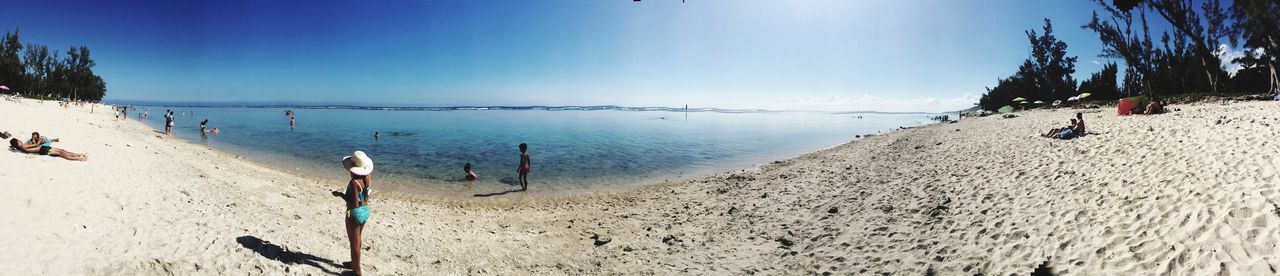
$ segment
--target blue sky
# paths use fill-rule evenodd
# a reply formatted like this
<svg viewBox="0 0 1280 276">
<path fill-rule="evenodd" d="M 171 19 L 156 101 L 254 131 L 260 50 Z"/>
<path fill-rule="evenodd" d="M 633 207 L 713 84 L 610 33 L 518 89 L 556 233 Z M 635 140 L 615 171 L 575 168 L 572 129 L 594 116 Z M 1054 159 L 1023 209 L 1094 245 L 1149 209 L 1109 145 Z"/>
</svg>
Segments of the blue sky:
<svg viewBox="0 0 1280 276">
<path fill-rule="evenodd" d="M 1096 34 L 1078 27 L 1086 23 L 1096 4 L 1084 1 L 710 1 L 608 0 L 586 1 L 131 1 L 44 1 L 13 1 L 0 11 L 0 26 L 10 31 L 20 26 L 22 41 L 64 50 L 69 46 L 88 45 L 98 65 L 95 69 L 108 83 L 108 100 L 324 103 L 421 106 L 485 105 L 615 105 L 832 110 L 937 111 L 967 108 L 998 78 L 1010 75 L 1030 51 L 1023 31 L 1040 28 L 1044 17 L 1053 20 L 1058 37 L 1068 43 L 1070 53 L 1080 57 L 1076 75 L 1080 80 L 1101 68 Z"/>
</svg>

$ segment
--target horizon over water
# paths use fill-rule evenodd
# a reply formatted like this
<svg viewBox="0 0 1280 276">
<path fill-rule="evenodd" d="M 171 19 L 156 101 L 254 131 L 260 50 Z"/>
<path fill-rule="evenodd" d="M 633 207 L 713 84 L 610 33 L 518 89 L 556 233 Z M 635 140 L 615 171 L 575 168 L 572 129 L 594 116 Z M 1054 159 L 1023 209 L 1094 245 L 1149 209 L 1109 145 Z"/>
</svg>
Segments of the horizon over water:
<svg viewBox="0 0 1280 276">
<path fill-rule="evenodd" d="M 150 114 L 145 123 L 160 132 L 163 128 L 163 113 L 167 108 L 176 111 L 174 136 L 242 156 L 268 166 L 344 184 L 346 175 L 337 161 L 357 150 L 363 150 L 374 160 L 376 181 L 383 189 L 448 197 L 504 194 L 520 187 L 512 185 L 519 160 L 518 144 L 527 142 L 533 166 L 529 178 L 531 193 L 541 194 L 627 187 L 751 167 L 845 143 L 858 136 L 929 123 L 929 114 L 783 112 L 756 110 L 693 109 L 686 113 L 667 108 L 633 108 L 616 106 L 399 108 L 338 106 L 278 107 L 189 107 L 135 106 L 128 115 L 136 121 L 143 110 Z M 470 163 L 481 179 L 475 183 L 462 181 L 464 163 Z M 207 117 L 209 128 L 220 128 L 221 134 L 200 135 L 198 123 Z M 285 111 L 292 109 L 298 126 L 291 129 Z M 374 132 L 380 132 L 382 139 L 374 140 Z"/>
</svg>

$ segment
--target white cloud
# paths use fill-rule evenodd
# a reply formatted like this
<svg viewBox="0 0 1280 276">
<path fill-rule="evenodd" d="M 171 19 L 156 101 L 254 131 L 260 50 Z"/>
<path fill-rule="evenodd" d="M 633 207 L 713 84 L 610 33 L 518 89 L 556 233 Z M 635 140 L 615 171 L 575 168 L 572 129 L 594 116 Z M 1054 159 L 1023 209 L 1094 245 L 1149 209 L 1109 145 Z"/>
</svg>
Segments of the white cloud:
<svg viewBox="0 0 1280 276">
<path fill-rule="evenodd" d="M 866 94 L 853 96 L 835 95 L 816 95 L 792 96 L 776 98 L 772 102 L 770 109 L 829 111 L 872 111 L 895 112 L 933 112 L 952 111 L 970 108 L 979 100 L 980 96 L 970 93 L 966 93 L 959 97 L 951 98 L 917 97 L 899 98 L 875 96 Z"/>
<path fill-rule="evenodd" d="M 1219 59 L 1225 71 L 1232 76 L 1239 70 L 1243 69 L 1242 65 L 1232 61 L 1238 58 L 1244 57 L 1246 54 L 1243 49 L 1233 49 L 1226 44 L 1222 44 L 1213 52 Z M 1255 55 L 1261 54 L 1261 51 L 1255 51 Z"/>
</svg>

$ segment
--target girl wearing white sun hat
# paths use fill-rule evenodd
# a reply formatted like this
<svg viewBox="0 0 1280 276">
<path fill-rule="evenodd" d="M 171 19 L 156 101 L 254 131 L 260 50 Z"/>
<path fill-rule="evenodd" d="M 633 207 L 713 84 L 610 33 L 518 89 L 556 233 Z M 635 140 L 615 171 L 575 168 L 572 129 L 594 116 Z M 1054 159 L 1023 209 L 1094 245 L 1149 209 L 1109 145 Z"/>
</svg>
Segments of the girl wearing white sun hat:
<svg viewBox="0 0 1280 276">
<path fill-rule="evenodd" d="M 360 262 L 360 252 L 362 245 L 362 230 L 370 215 L 368 203 L 368 195 L 371 184 L 371 175 L 373 171 L 373 162 L 363 151 L 356 151 L 350 156 L 343 157 L 341 163 L 350 175 L 350 180 L 345 193 L 336 191 L 331 192 L 334 196 L 343 198 L 346 202 L 345 223 L 351 250 L 351 258 L 350 267 L 357 275 L 361 275 Z"/>
</svg>

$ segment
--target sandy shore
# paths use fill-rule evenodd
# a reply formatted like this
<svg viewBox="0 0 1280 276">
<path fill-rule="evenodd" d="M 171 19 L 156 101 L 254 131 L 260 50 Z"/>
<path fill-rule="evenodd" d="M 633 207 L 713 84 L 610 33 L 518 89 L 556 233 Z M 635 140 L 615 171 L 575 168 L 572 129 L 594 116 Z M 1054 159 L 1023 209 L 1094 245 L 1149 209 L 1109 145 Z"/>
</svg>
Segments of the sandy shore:
<svg viewBox="0 0 1280 276">
<path fill-rule="evenodd" d="M 820 274 L 923 273 L 931 268 L 940 274 L 1026 274 L 1045 261 L 1057 273 L 1087 275 L 1208 274 L 1275 274 L 1280 267 L 1280 177 L 1280 102 L 1180 105 L 1180 111 L 1165 115 L 1117 117 L 1111 108 L 1084 114 L 1089 127 L 1100 133 L 1065 142 L 1037 137 L 1037 133 L 1065 124 L 1072 111 L 1030 111 L 1012 119 L 975 118 L 873 136 L 748 171 L 731 172 L 604 195 L 546 198 L 515 195 L 475 201 L 441 201 L 389 193 L 375 194 L 372 218 L 365 231 L 365 272 L 373 274 Z M 91 154 L 88 163 L 7 152 L 0 155 L 0 205 L 6 219 L 0 226 L 0 274 L 325 274 L 342 272 L 338 264 L 348 260 L 341 201 L 327 194 L 345 183 L 325 183 L 272 170 L 202 146 L 162 136 L 137 121 L 115 121 L 106 108 L 64 108 L 29 100 L 22 103 L 0 102 L 0 128 L 24 137 L 33 131 L 64 139 L 55 146 Z"/>
</svg>

